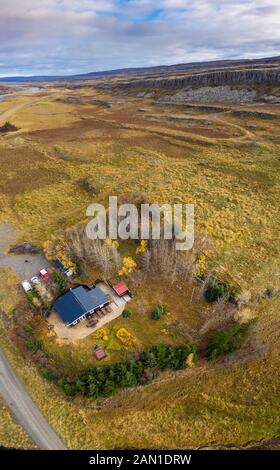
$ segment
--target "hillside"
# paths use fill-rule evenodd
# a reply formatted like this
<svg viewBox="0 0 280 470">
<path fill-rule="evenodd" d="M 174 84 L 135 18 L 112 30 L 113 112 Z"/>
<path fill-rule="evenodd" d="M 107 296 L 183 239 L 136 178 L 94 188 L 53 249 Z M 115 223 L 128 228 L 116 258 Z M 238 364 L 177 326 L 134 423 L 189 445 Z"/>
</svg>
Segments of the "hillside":
<svg viewBox="0 0 280 470">
<path fill-rule="evenodd" d="M 280 57 L 269 57 L 271 58 L 256 59 L 230 60 L 226 60 L 203 62 L 198 62 L 161 66 L 133 68 L 126 68 L 73 75 L 61 76 L 18 76 L 4 77 L 0 78 L 0 82 L 19 82 L 42 81 L 61 81 L 84 80 L 89 80 L 99 78 L 104 78 L 120 76 L 133 76 L 137 77 L 142 75 L 147 76 L 158 76 L 162 78 L 162 76 L 185 74 L 191 74 L 205 70 L 211 71 L 212 70 L 219 69 L 218 70 L 231 68 L 241 70 L 245 68 L 251 69 L 255 68 L 266 69 L 272 68 L 279 69 L 280 61 Z"/>
</svg>

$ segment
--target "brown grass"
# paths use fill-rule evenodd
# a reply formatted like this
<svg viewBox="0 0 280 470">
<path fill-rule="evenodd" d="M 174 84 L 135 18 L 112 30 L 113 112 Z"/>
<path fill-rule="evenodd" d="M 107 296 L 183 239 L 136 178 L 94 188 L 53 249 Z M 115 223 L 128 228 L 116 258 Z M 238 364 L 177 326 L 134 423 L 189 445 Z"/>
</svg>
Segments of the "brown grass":
<svg viewBox="0 0 280 470">
<path fill-rule="evenodd" d="M 65 90 L 47 90 L 42 101 L 35 104 L 35 97 L 16 97 L 12 104 L 30 104 L 11 116 L 11 122 L 21 129 L 15 135 L 0 136 L 0 221 L 11 221 L 22 233 L 22 239 L 40 244 L 57 231 L 84 219 L 86 208 L 93 198 L 80 187 L 79 181 L 87 176 L 97 179 L 102 188 L 98 201 L 107 203 L 108 195 L 144 191 L 153 202 L 194 202 L 196 209 L 196 230 L 212 240 L 214 247 L 207 261 L 222 273 L 229 273 L 237 284 L 256 293 L 268 288 L 279 288 L 279 145 L 269 138 L 279 134 L 279 122 L 245 117 L 236 118 L 228 114 L 205 113 L 195 109 L 161 107 L 158 115 L 187 112 L 196 118 L 211 120 L 211 134 L 208 124 L 199 123 L 199 129 L 183 125 L 175 126 L 166 120 L 154 123 L 136 109 L 153 105 L 152 101 L 130 98 L 108 110 L 92 105 L 76 105 L 56 102 L 57 94 L 61 97 Z M 146 447 L 165 448 L 194 447 L 211 442 L 240 443 L 269 438 L 279 433 L 279 299 L 256 305 L 256 313 L 259 317 L 258 341 L 243 351 L 238 363 L 233 360 L 229 364 L 201 365 L 185 373 L 163 374 L 158 382 L 148 386 L 122 392 L 107 401 L 100 400 L 98 408 L 93 401 L 66 399 L 56 387 L 41 378 L 33 365 L 26 363 L 8 339 L 6 330 L 1 326 L 1 344 L 33 397 L 57 432 L 61 434 L 70 448 L 113 448 Z M 162 332 L 169 321 L 182 321 L 188 330 L 200 325 L 200 304 L 190 304 L 190 289 L 187 285 L 174 302 L 169 285 L 160 288 L 156 280 L 148 285 L 137 286 L 138 295 L 131 304 L 132 318 L 128 320 L 120 319 L 108 326 L 109 347 L 119 350 L 108 357 L 108 362 L 125 356 L 115 336 L 115 329 L 126 326 L 144 348 L 166 339 L 174 343 L 181 341 L 181 330 L 173 334 Z M 38 331 L 48 348 L 69 372 L 72 365 L 78 371 L 95 364 L 91 352 L 92 341 L 90 337 L 73 350 L 68 345 L 58 346 L 52 338 L 47 336 L 44 325 L 38 322 Z M 171 307 L 171 315 L 154 325 L 149 318 L 150 309 L 159 300 Z M 97 94 L 94 90 L 81 89 L 71 93 L 114 101 L 115 97 Z M 279 112 L 279 107 L 263 106 L 263 110 Z M 0 103 L 0 112 L 7 110 L 11 103 Z M 265 350 L 257 342 L 264 342 Z"/>
</svg>

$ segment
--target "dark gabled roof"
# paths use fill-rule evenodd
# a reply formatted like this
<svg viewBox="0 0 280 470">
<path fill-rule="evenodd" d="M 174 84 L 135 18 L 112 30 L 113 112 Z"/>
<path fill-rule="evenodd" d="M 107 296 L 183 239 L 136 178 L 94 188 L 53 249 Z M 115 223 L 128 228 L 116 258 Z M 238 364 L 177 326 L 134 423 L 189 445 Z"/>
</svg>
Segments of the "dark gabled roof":
<svg viewBox="0 0 280 470">
<path fill-rule="evenodd" d="M 54 302 L 54 307 L 59 314 L 62 319 L 65 323 L 70 324 L 82 316 L 86 313 L 99 307 L 108 302 L 109 300 L 107 296 L 102 290 L 97 287 L 90 290 L 85 289 L 83 286 L 80 286 L 71 290 L 59 298 Z"/>
<path fill-rule="evenodd" d="M 83 307 L 78 301 L 74 295 L 73 291 L 69 291 L 54 302 L 54 307 L 59 314 L 62 319 L 65 323 L 70 324 L 86 313 Z"/>
<path fill-rule="evenodd" d="M 108 297 L 101 289 L 97 287 L 90 290 L 86 290 L 83 286 L 79 286 L 73 290 L 74 294 L 76 298 L 79 302 L 86 310 L 86 312 L 87 312 L 96 308 L 108 302 Z"/>
</svg>

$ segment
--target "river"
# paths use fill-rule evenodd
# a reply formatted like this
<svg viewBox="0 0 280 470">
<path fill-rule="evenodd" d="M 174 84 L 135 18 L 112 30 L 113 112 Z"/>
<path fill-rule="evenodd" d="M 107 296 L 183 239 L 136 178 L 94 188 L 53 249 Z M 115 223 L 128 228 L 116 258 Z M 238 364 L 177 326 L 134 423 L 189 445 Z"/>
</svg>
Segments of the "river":
<svg viewBox="0 0 280 470">
<path fill-rule="evenodd" d="M 4 99 L 7 97 L 24 94 L 32 94 L 37 92 L 41 89 L 40 88 L 35 86 L 17 85 L 5 84 L 3 82 L 3 86 L 7 88 L 12 88 L 11 93 L 0 94 L 0 102 L 5 100 Z"/>
</svg>

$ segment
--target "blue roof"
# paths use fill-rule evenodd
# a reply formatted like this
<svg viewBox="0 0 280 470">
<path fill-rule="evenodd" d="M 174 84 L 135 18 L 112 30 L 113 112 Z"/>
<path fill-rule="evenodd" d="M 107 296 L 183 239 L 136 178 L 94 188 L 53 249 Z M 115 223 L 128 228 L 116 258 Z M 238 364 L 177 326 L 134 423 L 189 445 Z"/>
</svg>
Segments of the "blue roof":
<svg viewBox="0 0 280 470">
<path fill-rule="evenodd" d="M 78 302 L 73 293 L 73 291 L 69 291 L 64 295 L 57 299 L 54 303 L 54 307 L 64 322 L 70 324 L 86 313 L 82 305 Z"/>
<path fill-rule="evenodd" d="M 57 259 L 53 261 L 55 262 L 54 263 L 57 268 L 65 272 L 67 272 L 67 268 L 65 268 L 65 267 L 61 262 L 61 261 Z"/>
<path fill-rule="evenodd" d="M 108 302 L 108 297 L 101 289 L 97 287 L 90 290 L 86 290 L 83 286 L 79 286 L 72 291 L 79 302 L 85 309 L 86 311 L 87 312 L 96 308 L 101 305 L 106 304 L 104 303 Z"/>
<path fill-rule="evenodd" d="M 105 304 L 109 301 L 108 297 L 101 289 L 97 287 L 90 290 L 85 289 L 83 286 L 80 286 L 71 290 L 59 298 L 54 302 L 54 307 L 59 314 L 62 319 L 65 323 L 70 324 L 82 316 L 86 313 L 99 307 Z"/>
</svg>

